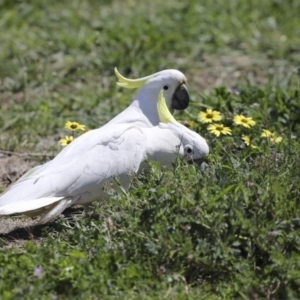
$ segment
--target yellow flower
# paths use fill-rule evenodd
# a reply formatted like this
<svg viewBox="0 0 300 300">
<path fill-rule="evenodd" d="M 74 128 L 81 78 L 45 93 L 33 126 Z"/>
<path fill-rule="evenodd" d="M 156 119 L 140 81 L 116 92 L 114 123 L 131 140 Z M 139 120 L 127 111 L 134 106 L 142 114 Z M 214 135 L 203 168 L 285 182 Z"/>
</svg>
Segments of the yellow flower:
<svg viewBox="0 0 300 300">
<path fill-rule="evenodd" d="M 189 128 L 193 129 L 195 126 L 195 122 L 191 120 L 183 120 L 185 121 L 181 121 L 181 125 L 182 124 L 188 128 Z"/>
<path fill-rule="evenodd" d="M 72 122 L 68 121 L 67 123 L 66 121 L 65 128 L 73 131 L 80 130 L 85 130 L 85 125 L 80 124 L 76 122 Z"/>
<path fill-rule="evenodd" d="M 201 123 L 212 123 L 214 121 L 220 121 L 222 118 L 221 113 L 217 111 L 215 111 L 211 109 L 207 109 L 206 112 L 201 112 L 198 114 L 198 118 Z"/>
<path fill-rule="evenodd" d="M 88 129 L 86 128 L 81 132 L 80 132 L 78 136 L 82 135 L 91 130 L 92 129 Z"/>
<path fill-rule="evenodd" d="M 268 130 L 263 130 L 265 129 L 261 130 L 264 132 L 261 134 L 261 137 L 267 137 L 268 138 L 272 136 L 272 133 Z"/>
<path fill-rule="evenodd" d="M 236 115 L 235 117 L 234 115 L 233 121 L 235 124 L 245 126 L 243 127 L 250 128 L 252 125 L 253 127 L 256 123 L 251 117 L 247 117 L 242 115 Z"/>
<path fill-rule="evenodd" d="M 275 137 L 270 139 L 272 142 L 279 143 L 282 141 L 282 137 Z"/>
<path fill-rule="evenodd" d="M 252 148 L 259 148 L 256 146 L 251 144 L 250 139 L 251 138 L 247 135 L 242 135 L 242 140 L 243 140 L 245 145 L 250 146 Z"/>
<path fill-rule="evenodd" d="M 272 131 L 267 130 L 263 130 L 263 134 L 262 132 L 261 137 L 265 137 L 269 139 L 271 142 L 280 143 L 282 141 L 282 137 L 278 136 L 274 133 L 270 132 Z"/>
<path fill-rule="evenodd" d="M 222 124 L 212 124 L 208 126 L 208 131 L 209 131 L 214 134 L 218 137 L 221 135 L 219 134 L 230 135 L 231 135 L 231 129 L 228 127 L 226 127 Z"/>
<path fill-rule="evenodd" d="M 246 135 L 242 135 L 242 139 L 247 146 L 251 145 L 250 144 L 250 137 Z"/>
<path fill-rule="evenodd" d="M 60 139 L 59 144 L 60 142 L 61 146 L 66 146 L 71 143 L 74 139 L 74 137 L 72 136 L 65 136 L 65 138 Z"/>
</svg>

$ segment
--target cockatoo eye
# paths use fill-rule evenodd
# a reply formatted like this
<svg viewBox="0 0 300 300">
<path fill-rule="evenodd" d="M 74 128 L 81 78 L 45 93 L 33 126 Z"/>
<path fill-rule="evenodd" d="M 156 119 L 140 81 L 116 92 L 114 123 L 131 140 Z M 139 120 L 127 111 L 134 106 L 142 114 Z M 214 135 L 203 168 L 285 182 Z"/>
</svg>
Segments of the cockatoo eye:
<svg viewBox="0 0 300 300">
<path fill-rule="evenodd" d="M 187 145 L 184 147 L 184 151 L 186 155 L 187 154 L 190 155 L 194 153 L 193 148 L 191 145 Z"/>
<path fill-rule="evenodd" d="M 167 86 L 166 84 L 163 88 L 164 90 L 168 90 L 169 88 L 168 84 Z"/>
</svg>

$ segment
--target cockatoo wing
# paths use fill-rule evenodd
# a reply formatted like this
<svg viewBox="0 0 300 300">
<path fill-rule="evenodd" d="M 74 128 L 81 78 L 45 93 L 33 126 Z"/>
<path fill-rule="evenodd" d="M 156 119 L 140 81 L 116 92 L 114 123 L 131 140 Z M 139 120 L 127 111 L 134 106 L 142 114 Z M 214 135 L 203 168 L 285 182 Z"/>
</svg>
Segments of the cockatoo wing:
<svg viewBox="0 0 300 300">
<path fill-rule="evenodd" d="M 59 153 L 53 160 L 29 172 L 9 188 L 0 198 L 0 215 L 5 215 L 15 213 L 25 213 L 28 211 L 33 211 L 63 200 L 66 202 L 65 208 L 75 203 L 84 203 L 93 201 L 101 198 L 102 188 L 104 183 L 111 180 L 112 176 L 119 177 L 121 184 L 129 183 L 128 173 L 133 172 L 137 172 L 141 163 L 145 157 L 145 143 L 146 138 L 143 131 L 139 128 L 135 126 L 116 125 L 118 126 L 110 126 L 104 133 L 102 129 L 93 130 L 84 134 L 76 139 Z"/>
</svg>

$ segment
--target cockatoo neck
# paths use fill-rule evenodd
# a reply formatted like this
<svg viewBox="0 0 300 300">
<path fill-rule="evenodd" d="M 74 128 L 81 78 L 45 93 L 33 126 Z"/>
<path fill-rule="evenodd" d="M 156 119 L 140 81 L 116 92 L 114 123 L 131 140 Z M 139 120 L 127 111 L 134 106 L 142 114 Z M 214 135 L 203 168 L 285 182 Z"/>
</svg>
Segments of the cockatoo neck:
<svg viewBox="0 0 300 300">
<path fill-rule="evenodd" d="M 140 89 L 136 94 L 133 101 L 131 105 L 136 109 L 140 110 L 142 114 L 146 117 L 153 126 L 157 125 L 159 123 L 159 119 L 157 111 L 157 103 L 158 93 L 157 91 Z"/>
<path fill-rule="evenodd" d="M 138 90 L 131 103 L 126 109 L 106 124 L 105 126 L 115 124 L 124 124 L 133 123 L 136 125 L 143 127 L 152 127 L 158 125 L 159 119 L 157 109 L 157 105 L 158 93 L 152 89 L 149 90 L 141 88 L 143 89 Z"/>
</svg>

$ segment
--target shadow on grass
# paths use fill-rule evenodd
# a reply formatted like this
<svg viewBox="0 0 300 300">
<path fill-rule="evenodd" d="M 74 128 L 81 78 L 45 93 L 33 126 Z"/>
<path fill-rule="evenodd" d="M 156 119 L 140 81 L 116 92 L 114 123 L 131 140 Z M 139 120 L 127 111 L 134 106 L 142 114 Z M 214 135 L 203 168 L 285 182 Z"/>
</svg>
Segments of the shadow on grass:
<svg viewBox="0 0 300 300">
<path fill-rule="evenodd" d="M 28 240 L 34 240 L 39 239 L 43 237 L 50 232 L 61 232 L 63 229 L 58 218 L 53 221 L 43 224 L 39 225 L 35 225 L 35 221 L 31 219 L 28 221 L 24 221 L 24 226 L 19 222 L 13 226 L 15 224 L 9 224 L 13 229 L 5 233 L 0 233 L 0 239 L 6 242 L 12 242 Z M 73 207 L 65 210 L 60 218 L 64 218 L 70 220 L 71 223 L 75 215 L 82 215 L 83 209 L 80 207 Z M 15 223 L 14 220 L 9 220 L 13 223 Z"/>
</svg>

